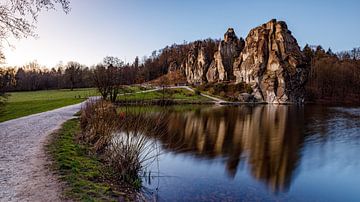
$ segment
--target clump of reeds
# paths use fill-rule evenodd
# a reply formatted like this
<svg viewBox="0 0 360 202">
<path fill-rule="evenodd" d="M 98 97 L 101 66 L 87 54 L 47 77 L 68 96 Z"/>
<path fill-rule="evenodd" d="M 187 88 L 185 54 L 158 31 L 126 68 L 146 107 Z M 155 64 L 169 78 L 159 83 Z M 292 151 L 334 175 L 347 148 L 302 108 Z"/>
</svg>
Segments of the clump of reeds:
<svg viewBox="0 0 360 202">
<path fill-rule="evenodd" d="M 146 137 L 132 133 L 120 132 L 116 136 L 108 148 L 106 155 L 106 160 L 109 166 L 113 169 L 114 173 L 113 175 L 117 180 L 129 182 L 133 184 L 138 180 L 140 180 L 139 174 L 146 166 L 148 166 L 144 164 L 157 157 L 157 144 L 153 141 L 149 141 Z"/>
<path fill-rule="evenodd" d="M 82 130 L 82 132 L 79 137 L 82 141 L 88 144 L 92 147 L 95 152 L 99 153 L 103 153 L 111 141 L 112 137 L 112 134 L 118 127 L 119 118 L 117 114 L 115 106 L 111 103 L 103 100 L 97 101 L 88 101 L 82 111 L 80 118 L 80 123 Z"/>
<path fill-rule="evenodd" d="M 101 101 L 91 101 L 87 103 L 83 109 L 80 117 L 82 133 L 79 137 L 79 140 L 89 145 L 98 154 L 102 157 L 104 161 L 109 167 L 109 175 L 112 181 L 119 182 L 126 182 L 132 184 L 138 189 L 141 185 L 140 173 L 160 155 L 157 143 L 156 138 L 161 136 L 165 133 L 166 119 L 163 113 L 155 113 L 148 110 L 144 110 L 124 108 L 118 112 L 115 106 L 109 102 Z"/>
<path fill-rule="evenodd" d="M 114 137 L 107 150 L 106 156 L 106 160 L 110 166 L 114 169 L 114 176 L 119 180 L 124 180 L 133 184 L 138 182 L 140 179 L 140 173 L 155 160 L 160 154 L 159 147 L 155 138 L 150 139 L 149 136 L 155 137 L 159 137 L 165 134 L 164 125 L 166 125 L 166 119 L 163 113 L 151 113 L 148 111 L 133 111 L 125 110 L 123 119 L 120 123 L 120 127 L 119 132 L 114 134 Z"/>
</svg>

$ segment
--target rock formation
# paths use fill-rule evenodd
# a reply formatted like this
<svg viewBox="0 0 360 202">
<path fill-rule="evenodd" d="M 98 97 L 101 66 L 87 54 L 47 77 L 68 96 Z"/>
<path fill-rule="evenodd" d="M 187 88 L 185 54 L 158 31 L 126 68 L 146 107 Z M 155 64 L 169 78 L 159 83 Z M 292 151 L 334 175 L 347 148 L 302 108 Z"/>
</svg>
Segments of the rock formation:
<svg viewBox="0 0 360 202">
<path fill-rule="evenodd" d="M 234 79 L 233 70 L 233 64 L 236 58 L 237 58 L 244 47 L 244 41 L 242 38 L 238 39 L 235 33 L 233 28 L 229 28 L 224 35 L 224 39 L 220 43 L 217 51 L 214 55 L 214 59 L 210 65 L 206 75 L 207 81 L 210 82 L 225 81 Z"/>
<path fill-rule="evenodd" d="M 193 84 L 211 83 L 227 81 L 244 82 L 250 85 L 253 90 L 252 94 L 246 95 L 246 98 L 238 98 L 243 101 L 254 100 L 259 102 L 278 103 L 284 103 L 293 102 L 298 103 L 303 102 L 305 91 L 304 87 L 306 82 L 309 70 L 306 60 L 298 45 L 296 40 L 288 29 L 285 22 L 274 19 L 264 24 L 251 30 L 245 41 L 242 38 L 238 39 L 233 29 L 230 27 L 224 35 L 224 39 L 219 43 L 218 48 L 214 55 L 207 55 L 201 40 L 194 43 L 185 60 L 181 67 L 186 76 L 188 83 Z M 173 64 L 169 69 L 177 69 L 178 64 Z"/>
<path fill-rule="evenodd" d="M 172 63 L 171 61 L 168 69 L 168 72 L 173 72 L 179 70 L 180 68 L 176 61 L 172 61 Z"/>
<path fill-rule="evenodd" d="M 209 65 L 209 58 L 206 56 L 204 48 L 202 45 L 202 41 L 196 41 L 189 52 L 185 62 L 185 73 L 188 83 L 193 83 L 191 84 L 198 83 L 202 83 L 206 82 L 206 73 L 208 69 Z"/>
<path fill-rule="evenodd" d="M 259 101 L 264 101 L 270 103 L 304 102 L 304 86 L 307 79 L 308 69 L 303 54 L 300 49 L 295 38 L 291 34 L 287 27 L 286 23 L 282 21 L 271 20 L 267 23 L 252 29 L 246 38 L 244 49 L 236 60 L 233 67 L 236 78 L 236 82 L 245 82 L 251 85 L 253 89 L 253 96 Z"/>
</svg>

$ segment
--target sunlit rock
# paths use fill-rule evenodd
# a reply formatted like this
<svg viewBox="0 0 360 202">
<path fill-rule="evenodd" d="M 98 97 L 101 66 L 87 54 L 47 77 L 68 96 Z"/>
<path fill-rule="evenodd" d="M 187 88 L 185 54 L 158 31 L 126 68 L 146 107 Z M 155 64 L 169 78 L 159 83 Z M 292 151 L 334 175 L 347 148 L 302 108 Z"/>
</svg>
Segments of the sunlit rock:
<svg viewBox="0 0 360 202">
<path fill-rule="evenodd" d="M 217 52 L 215 52 L 213 60 L 207 72 L 206 77 L 208 82 L 212 82 L 225 81 L 234 79 L 233 72 L 233 64 L 236 58 L 238 57 L 244 46 L 244 41 L 241 37 L 239 40 L 235 33 L 233 28 L 229 28 L 224 35 L 224 39 L 219 44 Z"/>
<path fill-rule="evenodd" d="M 277 21 L 274 19 L 267 23 L 252 29 L 246 38 L 245 47 L 235 62 L 233 67 L 237 82 L 245 82 L 251 85 L 253 89 L 253 96 L 259 101 L 264 101 L 270 103 L 283 103 L 292 102 L 299 103 L 303 102 L 305 93 L 304 87 L 306 82 L 309 69 L 307 65 L 304 57 L 296 40 L 288 29 L 286 23 L 282 21 Z"/>
</svg>

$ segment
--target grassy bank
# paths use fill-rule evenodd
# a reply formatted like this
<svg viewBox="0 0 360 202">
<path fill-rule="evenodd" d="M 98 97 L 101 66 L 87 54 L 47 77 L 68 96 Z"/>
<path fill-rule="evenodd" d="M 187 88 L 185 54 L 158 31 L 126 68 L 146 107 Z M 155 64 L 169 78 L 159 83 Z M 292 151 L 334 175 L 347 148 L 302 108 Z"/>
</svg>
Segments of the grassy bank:
<svg viewBox="0 0 360 202">
<path fill-rule="evenodd" d="M 52 139 L 47 147 L 49 153 L 53 160 L 53 167 L 59 173 L 60 177 L 66 184 L 64 191 L 64 196 L 77 201 L 117 201 L 121 197 L 125 198 L 125 193 L 114 191 L 112 187 L 105 181 L 106 177 L 106 169 L 99 159 L 95 156 L 90 154 L 89 149 L 87 146 L 76 143 L 75 135 L 80 132 L 79 121 L 78 119 L 72 119 L 63 124 L 62 128 L 57 133 L 53 134 Z"/>
<path fill-rule="evenodd" d="M 186 101 L 197 102 L 202 102 L 211 101 L 211 100 L 207 98 L 200 95 L 195 94 L 195 93 L 185 89 L 179 89 L 181 88 L 177 89 L 161 89 L 157 91 L 154 91 L 142 93 L 138 93 L 127 95 L 122 95 L 118 96 L 118 101 L 137 101 L 158 100 L 165 99 L 170 100 Z"/>
<path fill-rule="evenodd" d="M 207 83 L 209 84 L 205 84 L 194 87 L 195 88 L 201 92 L 227 101 L 236 102 L 240 100 L 238 98 L 241 93 L 247 93 L 251 94 L 252 93 L 252 89 L 248 84 L 244 83 L 215 83 L 211 84 Z"/>
<path fill-rule="evenodd" d="M 21 117 L 33 114 L 47 111 L 66 106 L 79 103 L 91 96 L 97 95 L 97 90 L 92 88 L 90 89 L 75 89 L 72 91 L 68 90 L 70 89 L 52 90 L 37 91 L 23 92 L 14 92 L 9 94 L 8 101 L 4 109 L 4 112 L 0 116 L 0 122 L 1 122 Z"/>
</svg>

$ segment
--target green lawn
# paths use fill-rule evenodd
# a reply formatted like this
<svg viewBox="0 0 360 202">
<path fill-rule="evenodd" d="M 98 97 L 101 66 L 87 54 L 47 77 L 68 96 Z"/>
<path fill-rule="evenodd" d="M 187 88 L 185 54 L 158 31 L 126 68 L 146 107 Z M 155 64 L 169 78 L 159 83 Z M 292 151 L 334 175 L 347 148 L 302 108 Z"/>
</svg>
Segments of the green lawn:
<svg viewBox="0 0 360 202">
<path fill-rule="evenodd" d="M 75 89 L 71 91 L 67 89 L 57 90 L 32 91 L 30 92 L 14 92 L 9 94 L 8 101 L 4 109 L 4 112 L 0 116 L 0 122 L 17 118 L 37 113 L 43 112 L 73 104 L 79 103 L 83 101 L 90 96 L 98 95 L 96 89 L 92 88 L 86 89 Z"/>
<path fill-rule="evenodd" d="M 123 89 L 120 90 L 119 94 L 124 93 L 133 93 L 141 91 L 149 90 L 153 88 L 148 87 L 144 87 L 136 85 L 132 85 L 134 86 L 127 86 Z"/>
<path fill-rule="evenodd" d="M 196 95 L 195 93 L 185 89 L 179 89 L 167 89 L 149 92 L 143 93 L 139 93 L 127 95 L 120 95 L 118 96 L 118 100 L 144 100 L 165 99 L 170 99 L 188 101 L 209 101 L 209 99 L 200 95 Z"/>
</svg>

